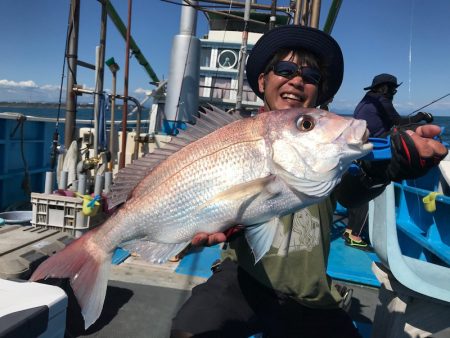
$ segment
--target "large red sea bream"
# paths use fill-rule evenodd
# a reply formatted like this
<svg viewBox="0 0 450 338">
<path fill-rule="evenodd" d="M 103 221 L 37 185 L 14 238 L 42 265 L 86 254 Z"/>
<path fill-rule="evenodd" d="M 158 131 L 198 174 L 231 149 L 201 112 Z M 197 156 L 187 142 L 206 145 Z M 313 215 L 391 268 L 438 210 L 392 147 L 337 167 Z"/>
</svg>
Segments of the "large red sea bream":
<svg viewBox="0 0 450 338">
<path fill-rule="evenodd" d="M 244 225 L 244 233 L 257 261 L 269 250 L 275 232 L 274 222 L 281 216 L 318 202 L 330 194 L 352 162 L 371 151 L 372 145 L 367 143 L 366 121 L 342 117 L 329 112 L 315 109 L 296 109 L 268 112 L 242 119 L 213 108 L 201 114 L 195 124 L 175 137 L 167 147 L 136 161 L 117 175 L 110 203 L 121 207 L 101 225 L 90 231 L 41 264 L 31 277 L 32 281 L 53 277 L 70 279 L 74 293 L 81 307 L 86 328 L 95 322 L 101 312 L 105 296 L 112 254 L 117 246 L 138 253 L 143 259 L 153 262 L 164 262 L 185 248 L 195 234 L 201 232 L 213 233 L 223 231 L 235 225 Z"/>
</svg>

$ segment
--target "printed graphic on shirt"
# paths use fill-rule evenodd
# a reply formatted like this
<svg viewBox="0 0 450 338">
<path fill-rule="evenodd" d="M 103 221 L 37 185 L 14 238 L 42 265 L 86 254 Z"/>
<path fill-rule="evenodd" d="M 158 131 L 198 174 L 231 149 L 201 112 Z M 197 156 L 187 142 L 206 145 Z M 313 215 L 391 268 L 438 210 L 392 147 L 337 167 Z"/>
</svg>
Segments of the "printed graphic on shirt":
<svg viewBox="0 0 450 338">
<path fill-rule="evenodd" d="M 294 215 L 292 227 L 292 231 L 289 231 L 289 227 L 280 222 L 273 242 L 271 246 L 278 249 L 277 255 L 286 256 L 287 252 L 291 252 L 304 250 L 309 252 L 319 244 L 320 236 L 320 230 L 319 219 L 313 216 L 308 209 L 303 209 Z"/>
</svg>

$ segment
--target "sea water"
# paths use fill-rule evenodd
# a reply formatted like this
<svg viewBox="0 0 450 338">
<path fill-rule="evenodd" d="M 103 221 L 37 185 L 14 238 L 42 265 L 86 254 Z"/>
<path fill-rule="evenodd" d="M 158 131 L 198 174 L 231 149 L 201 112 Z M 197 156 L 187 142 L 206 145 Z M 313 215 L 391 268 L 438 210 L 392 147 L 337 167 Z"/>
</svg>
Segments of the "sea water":
<svg viewBox="0 0 450 338">
<path fill-rule="evenodd" d="M 58 118 L 58 108 L 48 108 L 40 107 L 36 108 L 30 107 L 6 107 L 0 106 L 0 112 L 14 112 L 32 116 L 41 117 Z M 434 123 L 444 128 L 443 134 L 441 136 L 442 141 L 450 144 L 450 113 L 449 116 L 434 116 Z M 93 120 L 94 118 L 93 108 L 82 108 L 77 110 L 77 119 L 86 120 Z M 141 115 L 144 120 L 149 118 L 149 108 L 144 108 Z M 116 110 L 115 115 L 115 120 L 120 121 L 122 117 L 122 110 Z M 65 106 L 62 106 L 59 112 L 59 118 L 65 118 Z M 106 121 L 110 121 L 110 111 L 106 110 Z M 135 119 L 135 114 L 128 118 Z M 129 112 L 131 112 L 130 108 Z"/>
</svg>

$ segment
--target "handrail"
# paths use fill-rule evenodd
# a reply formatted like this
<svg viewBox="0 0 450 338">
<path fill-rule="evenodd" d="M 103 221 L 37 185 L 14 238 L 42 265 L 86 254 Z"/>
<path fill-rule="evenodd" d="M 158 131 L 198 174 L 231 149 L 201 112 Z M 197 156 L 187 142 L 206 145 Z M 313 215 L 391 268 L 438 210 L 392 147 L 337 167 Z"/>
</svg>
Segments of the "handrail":
<svg viewBox="0 0 450 338">
<path fill-rule="evenodd" d="M 14 112 L 0 112 L 0 119 L 4 119 L 17 120 L 17 119 L 20 115 L 24 115 L 25 116 L 27 121 L 40 122 L 50 122 L 55 123 L 57 120 L 57 118 L 52 118 L 35 116 L 31 115 L 25 115 L 20 113 Z M 86 124 L 88 125 L 93 123 L 93 119 L 86 120 L 84 119 L 78 119 L 76 120 L 77 124 Z M 137 124 L 137 120 L 128 120 L 127 122 L 130 124 Z M 65 124 L 65 119 L 63 118 L 59 118 L 59 122 L 63 124 L 64 122 Z M 119 125 L 123 122 L 118 120 L 114 122 L 115 125 Z M 150 123 L 150 120 L 141 120 L 141 123 Z M 106 121 L 107 124 L 110 124 L 110 121 Z"/>
</svg>

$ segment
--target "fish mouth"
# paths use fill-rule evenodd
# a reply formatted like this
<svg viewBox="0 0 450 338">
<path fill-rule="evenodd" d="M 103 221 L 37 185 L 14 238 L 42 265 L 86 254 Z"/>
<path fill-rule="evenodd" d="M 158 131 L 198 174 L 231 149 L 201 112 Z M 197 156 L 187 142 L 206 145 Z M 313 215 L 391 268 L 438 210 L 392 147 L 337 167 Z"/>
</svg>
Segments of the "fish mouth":
<svg viewBox="0 0 450 338">
<path fill-rule="evenodd" d="M 361 138 L 361 139 L 364 144 L 368 143 L 368 141 L 370 133 L 368 129 L 366 128 L 364 133 L 362 137 Z"/>
<path fill-rule="evenodd" d="M 348 126 L 343 132 L 342 134 L 347 141 L 349 145 L 359 145 L 367 143 L 369 139 L 369 130 L 365 127 L 367 126 L 366 121 L 362 120 L 352 119 L 350 124 Z"/>
<path fill-rule="evenodd" d="M 373 144 L 369 142 L 369 138 L 370 134 L 369 129 L 368 131 L 367 127 L 361 139 L 362 143 L 361 147 L 360 147 L 365 153 L 367 150 L 367 153 L 373 150 Z"/>
<path fill-rule="evenodd" d="M 353 150 L 357 153 L 363 153 L 359 156 L 364 156 L 373 150 L 373 144 L 369 142 L 369 137 L 370 133 L 366 126 L 366 122 L 361 120 L 352 120 L 351 127 L 344 133 L 348 143 L 349 148 Z"/>
</svg>

